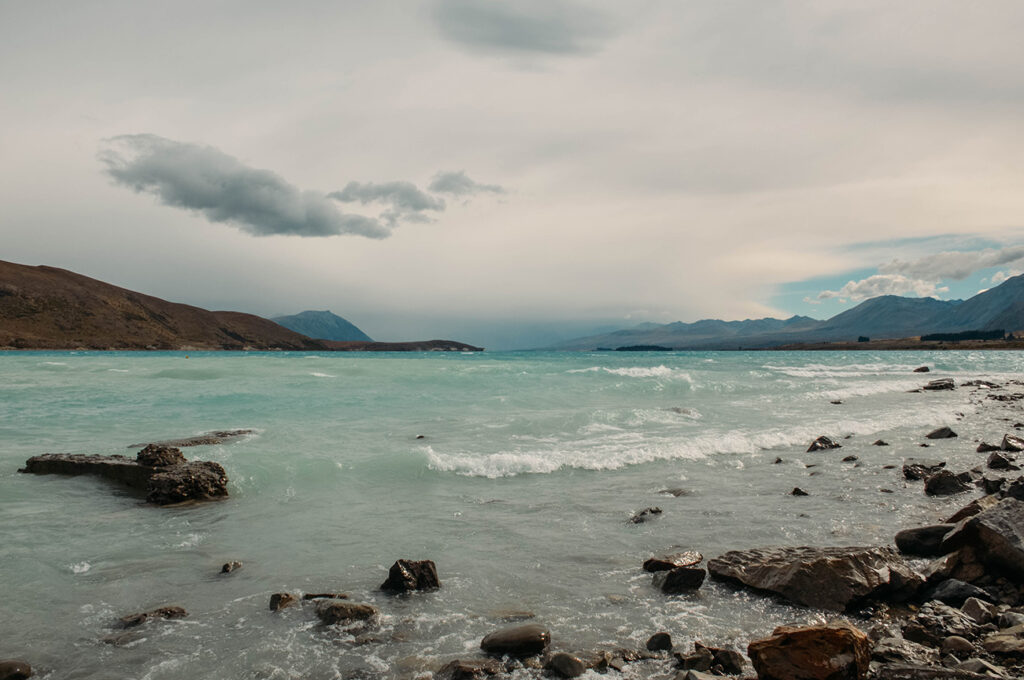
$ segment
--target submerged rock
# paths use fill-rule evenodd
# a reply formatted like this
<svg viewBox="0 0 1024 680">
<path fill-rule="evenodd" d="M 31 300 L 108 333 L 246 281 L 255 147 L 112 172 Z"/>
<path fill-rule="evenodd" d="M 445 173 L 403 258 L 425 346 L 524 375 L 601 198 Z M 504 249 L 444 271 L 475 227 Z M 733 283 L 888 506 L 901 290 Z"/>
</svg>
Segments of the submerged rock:
<svg viewBox="0 0 1024 680">
<path fill-rule="evenodd" d="M 326 625 L 366 620 L 376 617 L 379 612 L 377 608 L 371 605 L 352 603 L 345 600 L 327 599 L 318 603 L 316 607 L 316 613 L 319 619 Z"/>
<path fill-rule="evenodd" d="M 586 667 L 584 663 L 580 658 L 564 652 L 560 652 L 552 655 L 548 660 L 544 667 L 556 675 L 563 678 L 574 678 L 580 676 L 586 671 Z"/>
<path fill-rule="evenodd" d="M 871 656 L 871 644 L 866 634 L 849 624 L 839 623 L 804 627 L 790 626 L 777 627 L 770 637 L 750 642 L 748 652 L 759 680 L 862 680 L 867 677 Z"/>
<path fill-rule="evenodd" d="M 953 378 L 942 378 L 929 381 L 922 389 L 929 391 L 951 390 L 955 389 L 955 384 Z"/>
<path fill-rule="evenodd" d="M 441 584 L 438 577 L 435 563 L 431 560 L 416 561 L 400 559 L 391 566 L 387 579 L 381 584 L 380 589 L 389 592 L 397 593 L 418 590 L 432 590 L 440 588 Z"/>
<path fill-rule="evenodd" d="M 199 435 L 176 439 L 145 443 L 140 443 L 131 445 L 126 448 L 136 448 L 149 445 L 153 446 L 176 447 L 181 448 L 204 445 L 217 445 L 229 440 L 251 434 L 255 431 L 249 429 L 235 430 L 213 431 Z"/>
<path fill-rule="evenodd" d="M 880 439 L 875 441 L 872 445 L 875 446 L 889 446 L 889 444 L 883 440 Z"/>
<path fill-rule="evenodd" d="M 480 680 L 484 678 L 501 674 L 505 670 L 503 665 L 494 659 L 464 660 L 457 659 L 450 662 L 441 668 L 434 676 L 435 680 Z"/>
<path fill-rule="evenodd" d="M 913 596 L 924 580 L 906 564 L 896 551 L 890 548 L 868 547 L 824 548 L 798 547 L 783 547 L 728 552 L 708 562 L 709 573 L 716 579 L 734 582 L 758 590 L 774 593 L 798 604 L 836 611 L 841 611 L 871 599 L 884 598 L 900 600 Z"/>
<path fill-rule="evenodd" d="M 913 371 L 911 372 L 918 373 L 925 373 L 930 372 L 930 368 L 927 366 L 921 366 L 920 367 L 913 369 Z"/>
<path fill-rule="evenodd" d="M 188 613 L 185 609 L 179 606 L 166 606 L 146 612 L 133 614 L 122 617 L 119 621 L 121 627 L 126 628 L 136 627 L 152 619 L 177 619 L 187 617 Z"/>
<path fill-rule="evenodd" d="M 0 680 L 26 680 L 33 676 L 33 671 L 29 663 L 21 660 L 0 660 Z"/>
<path fill-rule="evenodd" d="M 538 655 L 544 652 L 551 642 L 550 630 L 538 624 L 526 624 L 526 625 L 505 629 L 490 633 L 481 640 L 480 647 L 484 652 L 499 656 L 526 657 Z"/>
<path fill-rule="evenodd" d="M 700 588 L 708 573 L 701 567 L 679 567 L 669 570 L 657 572 L 653 579 L 653 585 L 664 593 L 669 594 L 676 594 L 688 592 Z"/>
<path fill-rule="evenodd" d="M 243 563 L 240 561 L 231 561 L 224 564 L 221 569 L 220 573 L 225 574 L 229 574 L 243 567 Z"/>
<path fill-rule="evenodd" d="M 272 611 L 279 611 L 292 605 L 299 601 L 298 599 L 294 594 L 282 592 L 272 594 L 269 601 L 269 609 Z"/>
<path fill-rule="evenodd" d="M 799 487 L 794 487 L 790 494 L 790 495 L 795 496 L 809 496 L 809 493 L 805 491 Z"/>
<path fill-rule="evenodd" d="M 682 567 L 690 567 L 700 563 L 703 559 L 703 555 L 696 551 L 685 551 L 668 555 L 658 556 L 650 558 L 643 563 L 643 570 L 650 572 L 664 571 Z"/>
<path fill-rule="evenodd" d="M 811 452 L 830 449 L 841 448 L 841 444 L 835 440 L 827 436 L 819 436 L 808 447 L 807 452 Z"/>
<path fill-rule="evenodd" d="M 637 524 L 646 522 L 658 515 L 662 514 L 662 510 L 658 507 L 648 507 L 637 513 L 631 517 L 630 522 Z"/>
</svg>

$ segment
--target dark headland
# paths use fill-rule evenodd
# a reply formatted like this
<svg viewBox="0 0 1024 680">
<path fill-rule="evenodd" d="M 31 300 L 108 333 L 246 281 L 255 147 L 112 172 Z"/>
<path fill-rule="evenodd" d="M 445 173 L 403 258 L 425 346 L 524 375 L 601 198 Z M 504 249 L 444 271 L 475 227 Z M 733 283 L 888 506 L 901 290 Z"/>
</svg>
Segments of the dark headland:
<svg viewBox="0 0 1024 680">
<path fill-rule="evenodd" d="M 119 287 L 66 270 L 47 266 L 30 266 L 0 261 L 0 349 L 73 350 L 185 350 L 384 351 L 483 351 L 479 347 L 448 340 L 384 343 L 363 341 L 349 342 L 315 339 L 288 329 L 272 321 L 255 315 L 231 311 L 211 311 L 189 305 L 172 302 Z"/>
</svg>

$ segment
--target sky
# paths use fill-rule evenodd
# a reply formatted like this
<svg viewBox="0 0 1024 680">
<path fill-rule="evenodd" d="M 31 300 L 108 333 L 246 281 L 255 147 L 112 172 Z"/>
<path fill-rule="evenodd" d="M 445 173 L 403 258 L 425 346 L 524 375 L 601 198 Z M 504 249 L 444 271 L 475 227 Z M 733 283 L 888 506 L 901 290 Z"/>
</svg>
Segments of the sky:
<svg viewBox="0 0 1024 680">
<path fill-rule="evenodd" d="M 493 347 L 529 346 L 639 323 L 802 315 L 825 318 L 881 293 L 963 299 L 1024 270 L 1024 40 L 1024 4 L 1017 0 L 873 2 L 673 1 L 451 0 L 355 2 L 179 1 L 168 3 L 0 1 L 0 260 L 57 266 L 173 301 L 271 316 L 329 308 L 380 340 L 451 338 Z"/>
</svg>

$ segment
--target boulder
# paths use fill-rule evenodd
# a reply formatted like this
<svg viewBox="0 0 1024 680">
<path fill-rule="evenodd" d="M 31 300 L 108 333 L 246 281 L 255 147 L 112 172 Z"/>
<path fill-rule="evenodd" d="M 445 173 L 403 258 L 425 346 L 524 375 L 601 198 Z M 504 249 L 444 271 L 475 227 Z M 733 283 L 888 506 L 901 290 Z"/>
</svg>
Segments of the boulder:
<svg viewBox="0 0 1024 680">
<path fill-rule="evenodd" d="M 807 452 L 811 452 L 829 449 L 841 448 L 841 444 L 832 438 L 825 436 L 819 436 L 808 447 Z"/>
<path fill-rule="evenodd" d="M 643 563 L 644 571 L 653 572 L 664 571 L 682 567 L 690 567 L 699 564 L 703 559 L 703 555 L 696 551 L 686 551 L 682 552 L 650 558 Z"/>
<path fill-rule="evenodd" d="M 652 519 L 656 516 L 662 514 L 662 510 L 658 507 L 648 507 L 633 515 L 629 521 L 632 523 L 637 524 L 646 522 Z"/>
<path fill-rule="evenodd" d="M 223 468 L 218 463 L 197 461 L 155 466 L 145 464 L 120 456 L 99 456 L 72 454 L 45 454 L 29 458 L 21 472 L 39 474 L 96 475 L 145 493 L 147 502 L 159 505 L 165 505 L 195 500 L 212 500 L 228 496 L 227 477 Z M 171 460 L 170 456 L 158 452 L 151 460 Z"/>
<path fill-rule="evenodd" d="M 681 671 L 676 675 L 675 680 L 719 680 L 720 676 L 707 673 L 695 670 L 688 670 L 684 671 Z"/>
<path fill-rule="evenodd" d="M 986 465 L 989 469 L 1000 470 L 1016 470 L 1021 469 L 1014 464 L 1014 458 L 1006 453 L 998 451 L 993 451 L 986 460 Z"/>
<path fill-rule="evenodd" d="M 871 655 L 871 644 L 866 634 L 849 624 L 843 622 L 805 627 L 785 626 L 777 627 L 770 637 L 750 642 L 748 652 L 759 680 L 864 680 L 867 676 Z"/>
<path fill-rule="evenodd" d="M 946 464 L 944 461 L 940 461 L 910 457 L 905 459 L 902 470 L 905 479 L 913 481 L 923 479 L 928 476 L 936 473 L 944 468 Z"/>
<path fill-rule="evenodd" d="M 895 542 L 900 552 L 904 554 L 924 557 L 937 556 L 944 554 L 941 549 L 942 538 L 954 528 L 955 524 L 937 524 L 923 527 L 908 529 L 898 532 L 895 536 Z"/>
<path fill-rule="evenodd" d="M 934 584 L 951 578 L 970 583 L 976 581 L 984 576 L 986 572 L 985 566 L 980 562 L 974 548 L 967 546 L 957 549 L 928 565 L 924 571 L 924 575 L 929 583 Z"/>
<path fill-rule="evenodd" d="M 26 680 L 33 676 L 33 671 L 29 663 L 21 660 L 0 660 L 0 680 Z"/>
<path fill-rule="evenodd" d="M 1017 626 L 1012 628 L 1001 630 L 998 632 L 986 636 L 982 642 L 982 647 L 989 653 L 1002 656 L 1024 657 L 1024 626 Z"/>
<path fill-rule="evenodd" d="M 379 612 L 376 607 L 366 604 L 352 603 L 346 600 L 334 599 L 326 599 L 317 603 L 316 614 L 324 624 L 329 625 L 368 620 L 377 616 Z"/>
<path fill-rule="evenodd" d="M 179 449 L 174 447 L 150 444 L 137 453 L 136 460 L 139 464 L 154 467 L 163 467 L 183 464 L 186 463 L 186 459 Z"/>
<path fill-rule="evenodd" d="M 243 564 L 241 561 L 231 561 L 223 564 L 220 573 L 224 574 L 228 574 L 242 568 Z"/>
<path fill-rule="evenodd" d="M 187 617 L 188 613 L 185 609 L 179 606 L 166 606 L 146 612 L 128 615 L 120 618 L 119 622 L 122 628 L 129 628 L 141 625 L 152 619 L 177 619 Z"/>
<path fill-rule="evenodd" d="M 966 599 L 960 607 L 963 612 L 973 620 L 980 625 L 985 625 L 993 620 L 996 607 L 988 602 L 988 598 L 980 598 L 972 596 Z"/>
<path fill-rule="evenodd" d="M 269 609 L 272 611 L 279 611 L 292 605 L 298 602 L 298 598 L 294 595 L 290 593 L 281 592 L 272 594 L 269 601 Z"/>
<path fill-rule="evenodd" d="M 971 655 L 975 652 L 974 646 L 970 641 L 963 637 L 954 635 L 946 637 L 942 642 L 940 648 L 941 652 L 945 654 L 953 654 L 961 658 Z"/>
<path fill-rule="evenodd" d="M 586 666 L 580 658 L 564 652 L 561 652 L 551 655 L 544 667 L 556 675 L 563 678 L 574 678 L 583 674 L 586 670 Z"/>
<path fill-rule="evenodd" d="M 930 381 L 921 388 L 928 391 L 955 390 L 955 384 L 953 378 L 942 378 Z"/>
<path fill-rule="evenodd" d="M 921 366 L 912 370 L 915 373 L 925 373 L 930 372 L 930 368 L 927 366 Z"/>
<path fill-rule="evenodd" d="M 1005 434 L 1001 443 L 1001 449 L 1005 451 L 1018 452 L 1024 451 L 1024 438 L 1010 434 Z"/>
<path fill-rule="evenodd" d="M 926 477 L 924 490 L 927 495 L 934 496 L 952 495 L 971 490 L 971 486 L 964 478 L 964 474 L 955 474 L 948 470 L 943 469 Z"/>
<path fill-rule="evenodd" d="M 435 680 L 482 680 L 488 677 L 498 675 L 504 671 L 504 667 L 497 661 L 493 659 L 471 660 L 462 660 L 456 659 L 443 666 L 434 676 Z"/>
<path fill-rule="evenodd" d="M 646 649 L 650 651 L 671 651 L 673 646 L 670 634 L 666 632 L 658 632 L 651 636 L 646 643 Z"/>
<path fill-rule="evenodd" d="M 380 589 L 392 593 L 406 592 L 414 590 L 432 590 L 440 588 L 440 584 L 435 564 L 432 560 L 415 561 L 400 559 L 391 566 L 387 579 L 381 584 Z"/>
<path fill-rule="evenodd" d="M 689 592 L 699 588 L 705 580 L 707 573 L 702 567 L 679 567 L 670 570 L 660 571 L 655 574 L 653 580 L 654 587 L 667 594 L 676 594 Z"/>
<path fill-rule="evenodd" d="M 481 649 L 486 653 L 498 656 L 510 656 L 520 658 L 538 655 L 544 652 L 550 644 L 551 640 L 550 630 L 538 624 L 526 624 L 526 625 L 505 629 L 493 632 L 484 637 L 480 644 Z"/>
<path fill-rule="evenodd" d="M 993 678 L 1007 677 L 1003 670 L 982 659 L 976 658 L 972 658 L 959 664 L 954 668 L 957 670 L 967 671 L 978 674 L 982 677 Z"/>
<path fill-rule="evenodd" d="M 993 599 L 990 594 L 978 587 L 954 578 L 950 578 L 940 583 L 928 592 L 927 597 L 951 606 L 960 608 L 969 598 L 978 598 L 986 600 Z"/>
<path fill-rule="evenodd" d="M 770 592 L 802 605 L 836 611 L 841 611 L 869 600 L 881 598 L 902 600 L 913 596 L 923 583 L 923 579 L 907 565 L 894 549 L 874 547 L 815 548 L 807 547 L 782 547 L 729 552 L 708 562 L 709 573 L 716 579 L 735 582 L 757 590 Z"/>
<path fill-rule="evenodd" d="M 1006 498 L 995 505 L 961 522 L 944 540 L 944 548 L 954 549 L 963 546 L 968 546 L 974 549 L 980 561 L 990 567 L 1005 571 L 1017 579 L 1024 579 L 1024 502 L 1013 498 Z"/>
<path fill-rule="evenodd" d="M 714 657 L 711 651 L 703 646 L 695 645 L 694 652 L 686 653 L 677 652 L 675 655 L 677 667 L 683 670 L 708 671 L 714 663 Z"/>
<path fill-rule="evenodd" d="M 794 487 L 790 494 L 790 495 L 795 496 L 809 496 L 809 493 L 805 491 L 798 487 Z"/>
<path fill-rule="evenodd" d="M 945 439 L 958 437 L 957 433 L 947 426 L 945 426 L 934 430 L 925 435 L 927 439 Z"/>
</svg>

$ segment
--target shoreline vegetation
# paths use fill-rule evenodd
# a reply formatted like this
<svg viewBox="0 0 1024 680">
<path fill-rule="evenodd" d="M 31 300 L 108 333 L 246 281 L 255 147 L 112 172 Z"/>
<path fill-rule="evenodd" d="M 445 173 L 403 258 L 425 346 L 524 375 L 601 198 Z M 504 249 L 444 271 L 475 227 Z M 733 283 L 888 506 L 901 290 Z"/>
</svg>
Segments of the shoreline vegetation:
<svg viewBox="0 0 1024 680">
<path fill-rule="evenodd" d="M 526 612 L 516 625 L 497 627 L 480 640 L 466 641 L 466 653 L 433 658 L 429 672 L 437 680 L 464 680 L 527 675 L 572 678 L 591 670 L 607 675 L 702 680 L 725 676 L 771 680 L 969 680 L 973 678 L 1011 678 L 1024 676 L 1024 476 L 1017 472 L 1024 463 L 1024 438 L 1017 436 L 1024 381 L 955 380 L 947 378 L 929 382 L 920 389 L 972 389 L 985 409 L 997 409 L 1014 430 L 996 433 L 976 446 L 978 464 L 964 471 L 947 469 L 946 462 L 905 458 L 902 470 L 909 492 L 936 496 L 975 495 L 960 510 L 927 526 L 905 527 L 893 536 L 893 545 L 836 547 L 799 545 L 763 546 L 728 551 L 707 561 L 697 550 L 654 555 L 635 569 L 652 573 L 654 597 L 673 597 L 698 591 L 707 579 L 806 608 L 807 616 L 738 648 L 714 646 L 714 640 L 692 640 L 676 645 L 672 637 L 685 638 L 685 631 L 652 630 L 644 648 L 553 649 L 552 639 L 569 639 L 570 631 L 553 631 Z M 161 512 L 171 512 L 181 495 L 154 498 L 154 483 L 170 477 L 178 487 L 190 464 L 173 445 L 199 446 L 246 434 L 242 431 L 221 431 L 146 446 L 135 459 L 59 454 L 32 458 L 23 473 L 98 474 L 120 484 L 148 490 L 150 503 L 173 503 Z M 319 625 L 347 630 L 358 640 L 374 641 L 374 629 L 389 600 L 370 605 L 351 601 L 348 593 L 267 592 L 270 611 L 300 607 Z M 444 586 L 433 560 L 397 560 L 380 588 L 391 595 L 422 591 L 424 597 Z M 115 646 L 135 643 L 142 626 L 172 625 L 164 621 L 190 616 L 182 607 L 169 603 L 159 609 L 127 614 L 110 624 L 114 631 L 102 641 Z M 823 433 L 806 450 L 821 457 L 820 464 L 844 461 L 841 442 Z M 27 678 L 32 672 L 28 661 L 0 661 L 0 679 Z M 925 439 L 955 439 L 958 435 L 948 426 L 921 435 Z M 223 498 L 227 491 L 213 493 L 205 485 L 194 488 L 196 500 Z M 648 507 L 631 521 L 646 522 L 662 511 Z M 226 576 L 243 566 L 240 562 L 227 562 L 221 570 Z M 791 496 L 808 495 L 795 487 Z"/>
</svg>

